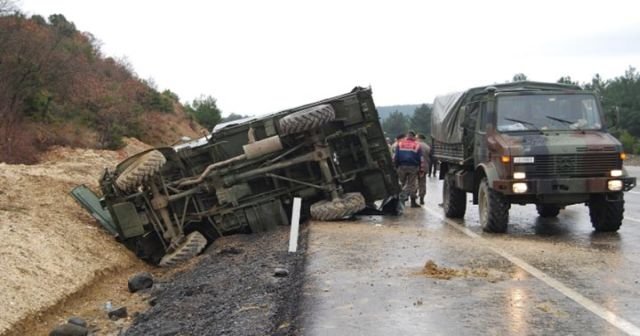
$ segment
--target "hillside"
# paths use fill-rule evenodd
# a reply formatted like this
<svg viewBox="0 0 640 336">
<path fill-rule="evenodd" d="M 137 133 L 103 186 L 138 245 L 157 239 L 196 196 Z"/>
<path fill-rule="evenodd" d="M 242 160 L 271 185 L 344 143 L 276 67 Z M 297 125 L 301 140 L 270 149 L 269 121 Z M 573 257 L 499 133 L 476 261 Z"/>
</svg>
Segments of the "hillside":
<svg viewBox="0 0 640 336">
<path fill-rule="evenodd" d="M 20 13 L 0 16 L 0 109 L 0 162 L 13 163 L 36 163 L 40 155 L 51 146 L 59 145 L 100 149 L 115 149 L 123 146 L 122 137 L 135 137 L 152 145 L 172 144 L 182 136 L 199 137 L 202 129 L 180 103 L 177 95 L 168 90 L 160 92 L 146 81 L 139 78 L 127 62 L 102 55 L 98 41 L 91 33 L 78 31 L 73 23 L 60 14 L 52 15 L 46 19 L 38 15 L 27 17 Z"/>
</svg>

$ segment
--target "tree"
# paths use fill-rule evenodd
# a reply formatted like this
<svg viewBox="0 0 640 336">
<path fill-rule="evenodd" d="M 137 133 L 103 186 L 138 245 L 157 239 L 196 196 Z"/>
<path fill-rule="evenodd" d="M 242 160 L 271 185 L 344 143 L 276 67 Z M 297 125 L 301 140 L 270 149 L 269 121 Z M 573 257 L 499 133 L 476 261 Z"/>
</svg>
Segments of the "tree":
<svg viewBox="0 0 640 336">
<path fill-rule="evenodd" d="M 385 132 L 391 137 L 395 137 L 398 135 L 406 133 L 408 130 L 409 121 L 407 117 L 403 114 L 396 110 L 390 114 L 388 118 L 384 120 L 382 125 Z"/>
<path fill-rule="evenodd" d="M 216 99 L 211 96 L 200 96 L 202 97 L 193 100 L 192 104 L 187 104 L 186 109 L 190 113 L 195 117 L 196 121 L 202 125 L 206 128 L 210 130 L 217 124 L 221 121 L 221 113 L 220 109 L 216 106 Z"/>
<path fill-rule="evenodd" d="M 634 67 L 629 67 L 623 76 L 618 77 L 608 82 L 603 91 L 603 107 L 606 114 L 610 115 L 614 113 L 619 116 L 619 119 L 625 122 L 618 127 L 628 130 L 631 135 L 636 137 L 640 137 L 640 75 Z"/>
<path fill-rule="evenodd" d="M 418 133 L 424 134 L 425 136 L 430 134 L 431 122 L 431 114 L 432 108 L 426 104 L 422 104 L 420 107 L 416 108 L 413 115 L 410 120 L 410 125 L 411 129 Z"/>
<path fill-rule="evenodd" d="M 247 118 L 248 116 L 241 115 L 239 114 L 231 113 L 230 115 L 221 119 L 221 122 L 228 122 L 237 120 Z"/>
<path fill-rule="evenodd" d="M 515 82 L 522 81 L 526 81 L 528 79 L 526 75 L 523 73 L 518 73 L 514 75 L 512 81 Z"/>
<path fill-rule="evenodd" d="M 14 0 L 0 0 L 0 16 L 7 15 L 17 12 L 18 10 Z"/>
<path fill-rule="evenodd" d="M 570 76 L 563 76 L 557 80 L 557 83 L 564 84 L 579 85 L 579 83 L 572 80 Z"/>
</svg>

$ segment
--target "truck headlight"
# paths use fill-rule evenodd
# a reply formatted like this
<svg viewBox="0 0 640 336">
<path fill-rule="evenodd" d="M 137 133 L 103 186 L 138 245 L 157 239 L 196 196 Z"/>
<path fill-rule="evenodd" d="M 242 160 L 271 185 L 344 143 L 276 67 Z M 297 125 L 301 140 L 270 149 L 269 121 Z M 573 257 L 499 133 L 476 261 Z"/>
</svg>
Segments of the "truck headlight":
<svg viewBox="0 0 640 336">
<path fill-rule="evenodd" d="M 513 177 L 515 179 L 525 179 L 526 177 L 526 173 L 524 172 L 514 172 Z"/>
<path fill-rule="evenodd" d="M 621 180 L 611 180 L 609 181 L 608 182 L 608 189 L 611 191 L 618 191 L 622 190 L 623 186 L 623 184 Z"/>
<path fill-rule="evenodd" d="M 512 189 L 514 193 L 525 193 L 528 189 L 527 185 L 526 183 L 518 182 L 520 183 L 515 183 L 512 185 Z"/>
<path fill-rule="evenodd" d="M 617 169 L 615 170 L 611 170 L 610 172 L 610 176 L 613 177 L 618 177 L 622 176 L 622 170 Z"/>
</svg>

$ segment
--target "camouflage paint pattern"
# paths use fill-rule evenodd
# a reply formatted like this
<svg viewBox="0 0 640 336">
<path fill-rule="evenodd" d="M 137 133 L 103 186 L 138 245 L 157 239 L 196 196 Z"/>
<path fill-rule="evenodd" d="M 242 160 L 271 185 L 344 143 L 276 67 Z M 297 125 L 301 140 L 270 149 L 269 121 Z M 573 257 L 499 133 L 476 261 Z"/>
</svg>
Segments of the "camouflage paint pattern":
<svg viewBox="0 0 640 336">
<path fill-rule="evenodd" d="M 491 187 L 508 196 L 513 203 L 553 203 L 559 205 L 575 204 L 587 201 L 591 193 L 611 193 L 607 185 L 609 180 L 619 180 L 623 182 L 625 192 L 635 186 L 636 179 L 627 175 L 621 158 L 622 146 L 616 138 L 609 134 L 604 126 L 598 130 L 543 130 L 537 129 L 517 132 L 496 131 L 496 99 L 502 95 L 516 96 L 521 95 L 593 95 L 574 86 L 528 82 L 519 82 L 471 89 L 464 93 L 445 117 L 440 116 L 440 121 L 432 119 L 432 127 L 453 129 L 449 136 L 441 134 L 440 139 L 432 139 L 432 148 L 434 155 L 442 164 L 441 179 L 447 171 L 456 174 L 456 186 L 473 194 L 476 203 L 479 179 L 485 175 Z M 516 182 L 527 183 L 527 192 L 517 194 L 513 192 L 512 185 Z M 534 163 L 514 163 L 515 157 L 533 157 Z M 611 177 L 610 172 L 615 169 L 624 170 L 621 177 Z M 518 180 L 513 178 L 514 172 L 524 172 L 527 178 Z M 604 120 L 599 107 L 600 119 Z"/>
</svg>

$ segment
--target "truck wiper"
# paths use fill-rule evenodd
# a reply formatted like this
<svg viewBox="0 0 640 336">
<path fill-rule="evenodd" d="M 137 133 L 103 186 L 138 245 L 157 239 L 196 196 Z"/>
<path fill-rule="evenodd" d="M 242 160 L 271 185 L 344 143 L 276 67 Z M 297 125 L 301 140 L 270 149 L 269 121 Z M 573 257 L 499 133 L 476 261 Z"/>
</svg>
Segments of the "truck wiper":
<svg viewBox="0 0 640 336">
<path fill-rule="evenodd" d="M 572 121 L 547 115 L 546 117 L 552 120 L 567 124 L 568 124 L 570 129 L 576 129 L 584 132 L 578 121 Z"/>
<path fill-rule="evenodd" d="M 530 122 L 518 119 L 510 118 L 503 118 L 504 120 L 511 121 L 531 126 L 531 128 L 532 130 L 541 131 L 535 124 Z"/>
<path fill-rule="evenodd" d="M 576 123 L 576 122 L 560 118 L 559 118 L 552 116 L 547 115 L 546 118 L 548 118 L 552 120 L 568 124 L 572 125 L 572 124 Z"/>
</svg>

